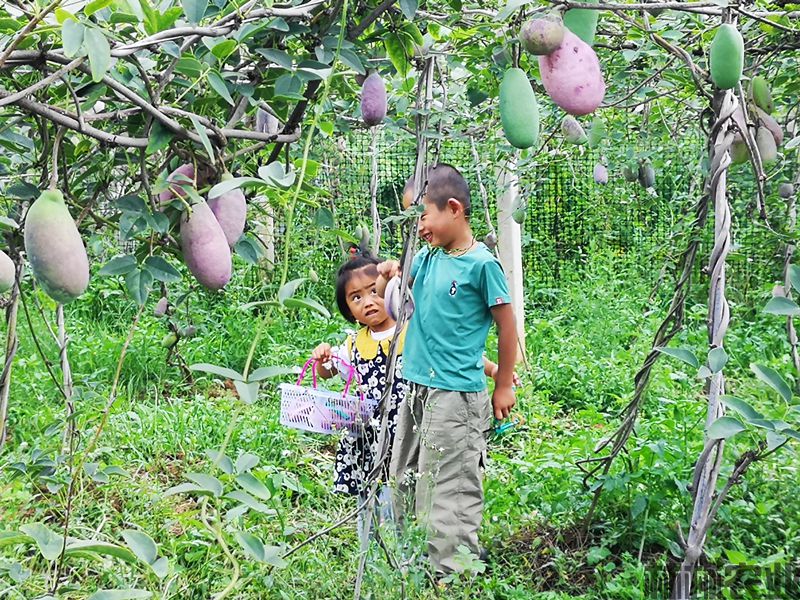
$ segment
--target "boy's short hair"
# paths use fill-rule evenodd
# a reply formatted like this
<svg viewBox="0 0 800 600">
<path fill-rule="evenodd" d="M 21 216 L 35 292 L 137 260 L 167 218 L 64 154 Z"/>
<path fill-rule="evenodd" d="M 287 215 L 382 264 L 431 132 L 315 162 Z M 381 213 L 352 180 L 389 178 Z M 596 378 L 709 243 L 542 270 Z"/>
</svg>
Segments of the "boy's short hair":
<svg viewBox="0 0 800 600">
<path fill-rule="evenodd" d="M 444 210 L 450 197 L 457 200 L 463 205 L 465 216 L 469 217 L 471 210 L 471 204 L 469 186 L 461 173 L 452 165 L 445 163 L 438 163 L 428 167 L 427 173 L 428 181 L 425 193 L 425 198 L 440 210 Z M 403 191 L 404 195 L 414 187 L 414 175 L 407 180 Z"/>
</svg>

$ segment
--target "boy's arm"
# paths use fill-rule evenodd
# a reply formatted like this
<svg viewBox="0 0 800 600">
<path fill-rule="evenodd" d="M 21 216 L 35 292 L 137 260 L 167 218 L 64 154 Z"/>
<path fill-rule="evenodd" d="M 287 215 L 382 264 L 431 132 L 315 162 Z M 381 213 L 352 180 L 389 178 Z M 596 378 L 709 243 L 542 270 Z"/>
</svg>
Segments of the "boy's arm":
<svg viewBox="0 0 800 600">
<path fill-rule="evenodd" d="M 513 387 L 514 369 L 517 351 L 517 336 L 515 319 L 511 303 L 491 307 L 491 312 L 498 329 L 498 366 L 496 378 L 496 383 L 492 398 L 492 402 L 495 416 L 498 419 L 506 418 L 516 403 Z"/>
<path fill-rule="evenodd" d="M 379 296 L 384 297 L 385 293 L 385 290 L 389 280 L 396 276 L 401 276 L 400 264 L 399 261 L 394 260 L 390 260 L 381 263 L 377 266 L 378 272 L 378 276 L 376 280 L 376 290 Z M 413 278 L 409 278 L 408 288 L 413 287 Z"/>
</svg>

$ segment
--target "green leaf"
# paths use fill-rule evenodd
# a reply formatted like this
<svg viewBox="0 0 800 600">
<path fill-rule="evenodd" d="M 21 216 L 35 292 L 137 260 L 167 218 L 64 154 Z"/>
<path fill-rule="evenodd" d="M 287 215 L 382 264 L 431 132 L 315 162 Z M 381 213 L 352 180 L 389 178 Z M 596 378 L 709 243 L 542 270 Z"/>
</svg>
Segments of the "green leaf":
<svg viewBox="0 0 800 600">
<path fill-rule="evenodd" d="M 52 561 L 56 559 L 60 556 L 64 539 L 62 536 L 57 534 L 45 525 L 41 523 L 31 523 L 20 526 L 20 530 L 32 538 L 36 543 L 41 553 L 47 561 Z"/>
<path fill-rule="evenodd" d="M 98 82 L 101 80 L 111 66 L 111 50 L 107 39 L 103 32 L 95 28 L 90 28 L 85 31 L 84 38 L 84 43 L 88 54 L 93 81 Z"/>
<path fill-rule="evenodd" d="M 384 44 L 387 55 L 398 73 L 403 77 L 407 76 L 410 66 L 404 44 L 395 32 L 386 35 L 384 39 Z"/>
<path fill-rule="evenodd" d="M 261 178 L 267 182 L 278 187 L 287 188 L 291 187 L 295 180 L 296 175 L 291 169 L 285 170 L 283 165 L 278 161 L 274 161 L 259 168 L 258 173 Z"/>
<path fill-rule="evenodd" d="M 334 227 L 334 216 L 331 210 L 325 207 L 320 207 L 315 213 L 313 222 L 316 227 L 321 228 L 330 228 Z"/>
<path fill-rule="evenodd" d="M 169 228 L 169 219 L 163 212 L 153 212 L 155 213 L 146 212 L 145 217 L 148 225 L 155 231 L 162 234 L 167 232 Z"/>
<path fill-rule="evenodd" d="M 206 452 L 207 456 L 211 459 L 214 464 L 227 474 L 233 474 L 234 471 L 232 462 L 230 458 L 224 454 L 220 455 L 218 451 L 208 449 Z"/>
<path fill-rule="evenodd" d="M 72 19 L 67 19 L 62 26 L 62 41 L 64 54 L 69 58 L 73 58 L 77 56 L 83 44 L 85 31 L 85 26 Z"/>
<path fill-rule="evenodd" d="M 154 119 L 150 128 L 149 134 L 148 145 L 145 152 L 149 155 L 156 153 L 167 148 L 174 136 L 173 132 L 167 128 L 159 121 Z"/>
<path fill-rule="evenodd" d="M 99 274 L 101 276 L 111 276 L 127 274 L 136 269 L 137 265 L 135 257 L 131 255 L 126 255 L 113 258 L 100 269 Z"/>
<path fill-rule="evenodd" d="M 116 204 L 123 211 L 143 214 L 143 213 L 147 212 L 147 207 L 145 201 L 139 196 L 131 194 L 127 194 L 117 199 Z"/>
<path fill-rule="evenodd" d="M 263 543 L 253 535 L 247 532 L 241 531 L 236 531 L 234 535 L 239 544 L 240 544 L 247 555 L 261 563 L 265 557 L 265 551 Z"/>
<path fill-rule="evenodd" d="M 259 383 L 258 381 L 248 382 L 234 380 L 234 385 L 238 394 L 240 399 L 246 404 L 251 405 L 255 403 L 258 399 Z"/>
<path fill-rule="evenodd" d="M 166 577 L 169 571 L 169 563 L 167 557 L 161 557 L 149 565 L 152 570 L 156 576 L 160 579 Z"/>
<path fill-rule="evenodd" d="M 281 50 L 272 48 L 260 48 L 255 51 L 269 60 L 286 69 L 292 69 L 293 65 L 293 60 L 287 53 Z"/>
<path fill-rule="evenodd" d="M 182 56 L 176 64 L 175 71 L 193 79 L 199 78 L 203 72 L 204 69 L 202 64 L 195 58 L 191 56 Z"/>
<path fill-rule="evenodd" d="M 186 473 L 186 478 L 193 482 L 203 490 L 211 493 L 216 497 L 222 496 L 223 486 L 220 480 L 213 476 L 203 473 Z"/>
<path fill-rule="evenodd" d="M 283 303 L 284 306 L 288 308 L 295 309 L 303 308 L 312 310 L 318 313 L 322 316 L 327 319 L 331 317 L 331 315 L 327 308 L 314 299 L 308 298 L 287 298 Z"/>
<path fill-rule="evenodd" d="M 755 374 L 757 378 L 771 387 L 780 394 L 787 403 L 791 402 L 792 396 L 792 392 L 788 385 L 778 372 L 769 367 L 759 365 L 755 363 L 751 363 L 750 368 Z"/>
<path fill-rule="evenodd" d="M 289 563 L 282 558 L 283 550 L 276 546 L 264 546 L 264 555 L 263 562 L 279 568 L 285 568 Z"/>
<path fill-rule="evenodd" d="M 294 367 L 290 367 L 271 366 L 267 367 L 261 367 L 252 372 L 248 377 L 248 381 L 255 382 L 270 378 L 282 376 L 296 373 L 297 369 Z"/>
<path fill-rule="evenodd" d="M 235 189 L 252 185 L 266 186 L 266 182 L 260 178 L 250 177 L 238 177 L 222 181 L 212 187 L 208 194 L 208 199 L 214 199 Z"/>
<path fill-rule="evenodd" d="M 401 10 L 407 19 L 412 20 L 417 12 L 418 6 L 418 0 L 400 0 L 400 6 Z"/>
<path fill-rule="evenodd" d="M 93 0 L 85 6 L 83 13 L 87 16 L 90 16 L 95 13 L 109 6 L 114 0 Z"/>
<path fill-rule="evenodd" d="M 212 164 L 216 162 L 216 157 L 209 138 L 208 137 L 206 127 L 192 114 L 190 118 L 199 136 L 208 156 L 211 160 Z"/>
<path fill-rule="evenodd" d="M 720 398 L 721 402 L 728 407 L 740 414 L 747 422 L 755 419 L 763 419 L 764 417 L 749 404 L 745 401 L 736 397 L 725 395 Z"/>
<path fill-rule="evenodd" d="M 154 279 L 167 283 L 173 283 L 181 280 L 181 276 L 179 272 L 164 259 L 162 256 L 148 256 L 144 262 Z"/>
<path fill-rule="evenodd" d="M 235 470 L 239 474 L 248 472 L 257 465 L 260 459 L 257 455 L 247 452 L 243 453 L 236 459 Z"/>
<path fill-rule="evenodd" d="M 267 487 L 258 479 L 250 473 L 244 473 L 236 477 L 236 482 L 246 491 L 250 493 L 250 494 L 263 500 L 269 500 L 271 497 L 271 493 Z"/>
<path fill-rule="evenodd" d="M 360 58 L 355 52 L 349 49 L 342 48 L 340 50 L 339 59 L 348 66 L 358 73 L 364 75 L 366 71 Z"/>
<path fill-rule="evenodd" d="M 699 362 L 694 353 L 687 349 L 681 348 L 657 347 L 654 349 L 659 352 L 678 359 L 695 368 L 699 368 Z"/>
<path fill-rule="evenodd" d="M 191 24 L 197 24 L 204 17 L 208 4 L 208 0 L 181 0 L 184 13 Z"/>
<path fill-rule="evenodd" d="M 283 305 L 286 300 L 292 297 L 300 285 L 306 281 L 306 278 L 297 278 L 288 282 L 281 287 L 278 292 L 278 299 Z"/>
<path fill-rule="evenodd" d="M 708 364 L 712 373 L 717 373 L 721 371 L 727 362 L 728 357 L 723 347 L 717 347 L 711 349 L 708 354 Z"/>
<path fill-rule="evenodd" d="M 800 306 L 790 299 L 782 296 L 778 296 L 771 298 L 762 311 L 769 314 L 789 316 L 796 316 L 800 315 Z"/>
<path fill-rule="evenodd" d="M 207 363 L 198 363 L 189 366 L 189 370 L 199 371 L 213 374 L 236 381 L 242 381 L 243 377 L 241 373 L 235 371 L 235 370 Z"/>
<path fill-rule="evenodd" d="M 266 514 L 273 512 L 267 505 L 257 500 L 253 496 L 242 490 L 236 490 L 225 495 L 226 497 L 237 501 L 258 512 Z"/>
<path fill-rule="evenodd" d="M 785 443 L 788 438 L 783 435 L 773 431 L 767 431 L 767 451 L 772 451 L 780 446 Z"/>
<path fill-rule="evenodd" d="M 788 274 L 791 286 L 796 292 L 800 292 L 800 267 L 796 265 L 790 265 Z"/>
<path fill-rule="evenodd" d="M 147 534 L 142 531 L 127 529 L 122 531 L 122 535 L 127 545 L 140 560 L 150 566 L 157 559 L 158 553 L 158 549 L 156 544 L 152 538 Z"/>
<path fill-rule="evenodd" d="M 153 594 L 148 591 L 137 589 L 117 589 L 115 590 L 100 590 L 91 595 L 87 600 L 132 600 L 150 598 Z"/>
<path fill-rule="evenodd" d="M 712 423 L 708 429 L 708 437 L 711 439 L 726 439 L 746 429 L 742 423 L 733 417 L 723 416 Z"/>
<path fill-rule="evenodd" d="M 247 262 L 254 265 L 258 263 L 260 256 L 260 249 L 258 243 L 249 236 L 244 234 L 236 243 L 234 247 L 235 252 Z"/>
<path fill-rule="evenodd" d="M 80 540 L 70 539 L 65 550 L 65 556 L 90 556 L 91 554 L 115 557 L 132 564 L 137 563 L 137 558 L 129 549 L 115 544 L 94 540 Z"/>
<path fill-rule="evenodd" d="M 187 493 L 211 493 L 199 486 L 193 483 L 185 482 L 171 487 L 166 490 L 163 494 L 164 498 L 173 495 Z"/>
<path fill-rule="evenodd" d="M 212 54 L 221 61 L 223 61 L 229 57 L 236 49 L 238 45 L 235 39 L 226 39 L 214 45 L 211 49 Z"/>
<path fill-rule="evenodd" d="M 9 230 L 14 230 L 19 228 L 19 224 L 12 219 L 4 216 L 0 216 L 0 229 Z"/>
<path fill-rule="evenodd" d="M 232 106 L 234 105 L 234 101 L 225 82 L 219 74 L 215 71 L 209 71 L 207 74 L 207 78 L 209 83 L 216 93 Z"/>
<path fill-rule="evenodd" d="M 127 274 L 126 279 L 126 287 L 130 296 L 137 304 L 142 305 L 146 302 L 150 292 L 153 279 L 152 275 L 149 270 L 136 268 Z"/>
<path fill-rule="evenodd" d="M 498 11 L 497 15 L 495 16 L 495 20 L 500 21 L 506 20 L 509 17 L 519 8 L 534 1 L 535 0 L 510 0 L 507 4 L 502 10 Z"/>
</svg>

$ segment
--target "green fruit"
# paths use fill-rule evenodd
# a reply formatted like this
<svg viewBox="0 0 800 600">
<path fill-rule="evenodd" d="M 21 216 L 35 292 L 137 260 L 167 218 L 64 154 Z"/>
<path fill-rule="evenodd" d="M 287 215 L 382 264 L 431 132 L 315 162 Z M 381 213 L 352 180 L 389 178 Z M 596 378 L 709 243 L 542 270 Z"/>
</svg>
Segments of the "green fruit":
<svg viewBox="0 0 800 600">
<path fill-rule="evenodd" d="M 57 302 L 64 304 L 71 302 L 78 297 L 86 290 L 89 280 L 89 265 L 86 251 L 76 225 L 70 214 L 60 190 L 45 190 L 30 207 L 25 220 L 24 243 L 27 256 L 36 279 L 44 291 Z"/>
<path fill-rule="evenodd" d="M 525 220 L 527 211 L 527 205 L 525 201 L 518 198 L 514 203 L 512 207 L 512 218 L 515 222 L 519 224 L 523 224 Z"/>
<path fill-rule="evenodd" d="M 739 134 L 736 134 L 731 149 L 731 154 L 732 164 L 743 164 L 749 160 L 749 155 L 746 144 Z"/>
<path fill-rule="evenodd" d="M 319 281 L 319 277 L 316 271 L 312 268 L 310 268 L 309 271 L 309 280 L 313 283 L 318 283 Z"/>
<path fill-rule="evenodd" d="M 8 292 L 14 285 L 16 274 L 16 269 L 14 263 L 6 253 L 0 250 L 0 294 Z"/>
<path fill-rule="evenodd" d="M 599 11 L 592 9 L 570 9 L 565 12 L 563 19 L 564 25 L 573 33 L 590 46 L 593 46 L 599 14 Z M 596 4 L 599 0 L 587 0 L 588 3 Z"/>
<path fill-rule="evenodd" d="M 588 132 L 588 144 L 590 148 L 597 148 L 607 135 L 606 127 L 603 121 L 599 118 L 595 118 Z"/>
<path fill-rule="evenodd" d="M 173 347 L 177 343 L 178 339 L 177 335 L 173 332 L 171 332 L 165 335 L 164 335 L 161 341 L 161 346 L 168 349 Z"/>
<path fill-rule="evenodd" d="M 500 85 L 499 96 L 499 107 L 502 126 L 505 136 L 511 145 L 521 149 L 532 147 L 538 143 L 540 121 L 538 105 L 533 89 L 525 72 L 518 68 L 512 68 L 507 70 Z"/>
<path fill-rule="evenodd" d="M 774 105 L 769 86 L 765 78 L 759 75 L 755 77 L 751 80 L 751 96 L 755 104 L 760 108 L 767 113 L 771 113 L 774 109 Z"/>
<path fill-rule="evenodd" d="M 561 127 L 561 132 L 567 142 L 578 145 L 586 144 L 588 137 L 580 124 L 573 116 L 569 115 L 562 120 Z"/>
<path fill-rule="evenodd" d="M 744 64 L 744 43 L 741 35 L 732 24 L 722 24 L 718 29 L 710 48 L 710 67 L 711 79 L 719 89 L 730 89 L 735 87 L 741 78 Z"/>
<path fill-rule="evenodd" d="M 638 179 L 640 184 L 645 188 L 650 188 L 654 187 L 655 183 L 655 172 L 651 164 L 647 162 L 645 162 L 640 165 L 638 175 Z"/>
<path fill-rule="evenodd" d="M 624 179 L 629 182 L 633 182 L 637 180 L 639 171 L 637 166 L 633 163 L 629 163 L 623 166 L 623 171 L 622 171 Z"/>
</svg>

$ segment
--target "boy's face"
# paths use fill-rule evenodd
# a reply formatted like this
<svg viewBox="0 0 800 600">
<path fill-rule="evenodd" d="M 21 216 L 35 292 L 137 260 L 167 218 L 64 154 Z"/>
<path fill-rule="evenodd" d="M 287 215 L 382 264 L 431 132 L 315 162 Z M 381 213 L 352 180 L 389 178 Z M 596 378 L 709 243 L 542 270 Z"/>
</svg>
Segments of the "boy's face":
<svg viewBox="0 0 800 600">
<path fill-rule="evenodd" d="M 458 201 L 451 199 L 445 209 L 440 209 L 425 197 L 422 199 L 424 210 L 420 218 L 419 236 L 432 246 L 448 248 L 460 233 L 460 226 L 459 215 L 463 215 L 463 209 Z"/>
<path fill-rule="evenodd" d="M 384 299 L 377 294 L 376 287 L 377 271 L 363 268 L 353 272 L 345 287 L 347 305 L 356 321 L 377 331 L 387 328 L 391 325 L 391 320 L 385 310 Z"/>
</svg>

